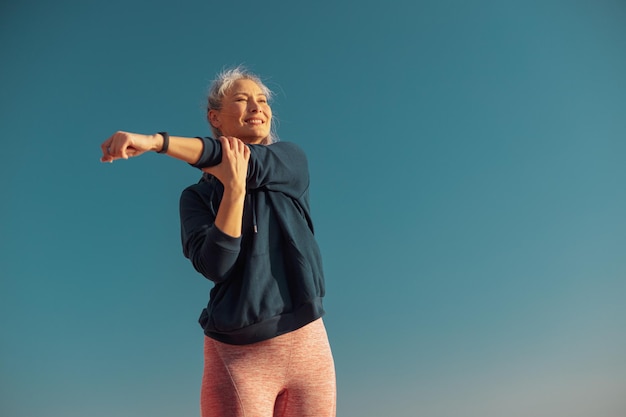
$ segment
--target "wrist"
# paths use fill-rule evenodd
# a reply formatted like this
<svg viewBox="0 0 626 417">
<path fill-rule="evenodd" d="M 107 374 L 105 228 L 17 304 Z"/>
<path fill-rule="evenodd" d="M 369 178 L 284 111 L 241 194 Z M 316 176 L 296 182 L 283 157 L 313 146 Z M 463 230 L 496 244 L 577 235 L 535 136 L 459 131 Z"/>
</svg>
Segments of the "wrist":
<svg viewBox="0 0 626 417">
<path fill-rule="evenodd" d="M 236 187 L 224 187 L 224 191 L 223 195 L 222 200 L 227 200 L 234 203 L 238 202 L 242 202 L 245 200 L 246 192 L 245 187 L 234 186 Z"/>
<path fill-rule="evenodd" d="M 150 150 L 158 153 L 162 148 L 163 144 L 163 138 L 160 134 L 156 133 L 158 134 L 147 135 L 151 143 Z"/>
<path fill-rule="evenodd" d="M 168 150 L 169 146 L 169 134 L 166 132 L 159 132 L 155 135 L 157 138 L 157 147 L 156 152 L 166 154 Z"/>
</svg>

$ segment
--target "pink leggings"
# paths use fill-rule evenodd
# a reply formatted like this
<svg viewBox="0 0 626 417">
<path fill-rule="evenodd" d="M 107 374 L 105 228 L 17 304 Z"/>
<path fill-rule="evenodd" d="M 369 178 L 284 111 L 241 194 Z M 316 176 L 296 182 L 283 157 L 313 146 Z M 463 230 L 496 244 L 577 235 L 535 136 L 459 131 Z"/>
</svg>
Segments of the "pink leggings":
<svg viewBox="0 0 626 417">
<path fill-rule="evenodd" d="M 261 342 L 249 345 L 228 345 L 205 336 L 204 354 L 205 362 L 201 393 L 201 405 L 202 417 L 334 417 L 336 412 L 336 389 L 334 363 L 323 320 L 319 319 L 295 331 Z"/>
</svg>

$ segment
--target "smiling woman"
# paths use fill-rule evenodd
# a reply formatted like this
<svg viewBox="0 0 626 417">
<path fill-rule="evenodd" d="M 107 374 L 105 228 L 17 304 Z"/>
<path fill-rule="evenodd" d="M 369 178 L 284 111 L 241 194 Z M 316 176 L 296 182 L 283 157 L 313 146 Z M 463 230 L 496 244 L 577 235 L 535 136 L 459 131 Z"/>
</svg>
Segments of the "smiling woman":
<svg viewBox="0 0 626 417">
<path fill-rule="evenodd" d="M 231 136 L 236 137 L 248 144 L 260 144 L 270 136 L 272 112 L 266 95 L 256 82 L 248 79 L 239 79 L 233 83 L 229 93 L 224 96 L 219 109 L 209 109 L 208 118 L 211 125 L 220 136 Z"/>
<path fill-rule="evenodd" d="M 209 91 L 207 116 L 215 138 L 224 135 L 228 136 L 232 134 L 223 131 L 224 123 L 228 117 L 239 117 L 238 124 L 242 122 L 254 125 L 260 125 L 265 129 L 258 129 L 253 133 L 262 137 L 260 144 L 269 144 L 277 141 L 277 136 L 275 132 L 269 100 L 273 97 L 270 89 L 266 87 L 258 77 L 238 67 L 220 73 Z M 233 133 L 232 135 L 244 140 L 246 131 L 241 132 L 242 138 Z"/>
<path fill-rule="evenodd" d="M 199 321 L 205 333 L 205 362 L 201 394 L 202 416 L 334 416 L 336 393 L 334 363 L 322 317 L 325 288 L 320 251 L 316 242 L 309 207 L 309 177 L 306 156 L 294 143 L 278 142 L 272 129 L 271 92 L 258 77 L 240 68 L 222 72 L 214 82 L 209 93 L 207 118 L 217 139 L 176 137 L 163 132 L 153 135 L 118 132 L 102 143 L 102 162 L 138 156 L 149 151 L 163 153 L 191 164 L 204 172 L 200 182 L 185 189 L 180 197 L 180 211 L 183 252 L 199 273 L 213 282 L 208 304 L 202 311 Z"/>
</svg>

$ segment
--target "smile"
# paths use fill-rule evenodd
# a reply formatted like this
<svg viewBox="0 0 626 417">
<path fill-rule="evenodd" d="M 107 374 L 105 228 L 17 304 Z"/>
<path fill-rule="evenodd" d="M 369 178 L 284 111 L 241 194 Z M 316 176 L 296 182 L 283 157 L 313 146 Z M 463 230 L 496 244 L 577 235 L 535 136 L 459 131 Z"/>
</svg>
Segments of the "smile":
<svg viewBox="0 0 626 417">
<path fill-rule="evenodd" d="M 246 123 L 256 125 L 260 125 L 265 123 L 263 120 L 254 118 L 253 119 L 249 119 L 245 120 Z"/>
</svg>

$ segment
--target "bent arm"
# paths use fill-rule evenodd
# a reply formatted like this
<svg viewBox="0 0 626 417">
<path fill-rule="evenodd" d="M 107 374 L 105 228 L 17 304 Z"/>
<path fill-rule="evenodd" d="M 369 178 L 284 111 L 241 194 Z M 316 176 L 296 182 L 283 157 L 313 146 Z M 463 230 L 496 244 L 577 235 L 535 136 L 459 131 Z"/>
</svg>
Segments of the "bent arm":
<svg viewBox="0 0 626 417">
<path fill-rule="evenodd" d="M 180 201 L 181 235 L 184 255 L 190 260 L 197 271 L 208 279 L 214 282 L 222 282 L 226 280 L 234 267 L 240 253 L 241 237 L 234 237 L 222 232 L 217 225 L 217 219 L 195 191 L 187 189 L 182 193 Z M 226 208 L 221 203 L 218 212 L 227 212 Z"/>
<path fill-rule="evenodd" d="M 213 204 L 204 207 L 187 198 L 181 198 L 181 219 L 183 226 L 183 232 L 188 229 L 193 238 L 185 242 L 185 233 L 183 233 L 183 242 L 186 253 L 191 260 L 195 268 L 205 276 L 214 281 L 222 281 L 228 277 L 238 258 L 245 198 L 246 194 L 246 175 L 250 152 L 243 142 L 235 138 L 221 137 L 220 141 L 222 148 L 222 163 L 208 169 L 211 174 L 215 176 L 223 186 L 223 192 L 212 227 L 205 223 L 212 218 L 214 211 L 209 209 Z"/>
<path fill-rule="evenodd" d="M 224 188 L 223 196 L 215 220 L 215 224 L 221 231 L 230 236 L 237 237 L 241 235 L 244 204 L 246 193 L 246 177 L 250 155 L 250 151 L 240 139 L 233 138 L 221 137 L 219 141 L 221 145 L 222 153 L 222 160 L 220 164 L 204 169 L 208 172 L 213 175 L 220 181 Z"/>
</svg>

